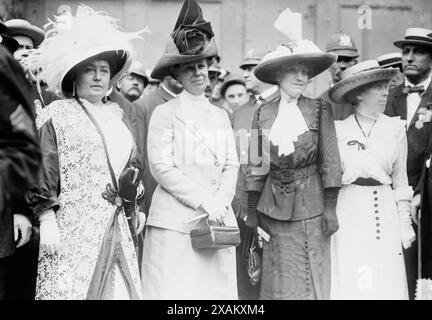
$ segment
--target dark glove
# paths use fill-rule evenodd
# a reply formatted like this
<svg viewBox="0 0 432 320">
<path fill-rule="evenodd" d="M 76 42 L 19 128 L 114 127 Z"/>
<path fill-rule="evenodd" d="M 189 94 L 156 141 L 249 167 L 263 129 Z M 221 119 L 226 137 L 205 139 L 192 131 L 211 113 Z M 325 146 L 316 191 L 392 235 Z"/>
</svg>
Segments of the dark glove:
<svg viewBox="0 0 432 320">
<path fill-rule="evenodd" d="M 336 212 L 336 208 L 337 200 L 339 189 L 337 188 L 329 188 L 324 190 L 324 198 L 325 206 L 323 215 L 322 220 L 322 230 L 324 234 L 329 237 L 337 231 L 339 227 Z"/>
<path fill-rule="evenodd" d="M 249 228 L 256 230 L 256 228 L 258 225 L 259 219 L 258 221 L 257 207 L 260 197 L 260 193 L 256 191 L 248 191 L 247 194 L 247 218 L 245 222 L 245 225 Z"/>
<path fill-rule="evenodd" d="M 138 169 L 131 167 L 133 168 L 128 168 L 124 169 L 119 178 L 119 191 L 118 193 L 120 197 L 130 202 L 135 200 L 136 198 L 137 192 L 137 188 L 139 183 L 139 179 L 137 179 L 138 175 Z"/>
</svg>

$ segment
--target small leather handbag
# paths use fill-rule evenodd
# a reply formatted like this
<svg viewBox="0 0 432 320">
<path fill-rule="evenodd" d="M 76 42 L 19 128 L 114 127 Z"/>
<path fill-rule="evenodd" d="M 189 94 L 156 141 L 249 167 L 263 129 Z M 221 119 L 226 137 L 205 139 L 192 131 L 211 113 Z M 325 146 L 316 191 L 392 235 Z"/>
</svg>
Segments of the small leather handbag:
<svg viewBox="0 0 432 320">
<path fill-rule="evenodd" d="M 251 243 L 248 254 L 247 267 L 247 271 L 250 283 L 255 286 L 260 280 L 261 276 L 262 261 L 261 254 L 261 250 L 258 246 L 257 236 L 255 234 L 254 237 Z"/>
<path fill-rule="evenodd" d="M 240 231 L 237 226 L 213 225 L 207 219 L 206 224 L 202 227 L 194 229 L 190 232 L 191 242 L 192 240 L 192 246 L 195 250 L 218 249 L 238 246 L 240 243 Z"/>
</svg>

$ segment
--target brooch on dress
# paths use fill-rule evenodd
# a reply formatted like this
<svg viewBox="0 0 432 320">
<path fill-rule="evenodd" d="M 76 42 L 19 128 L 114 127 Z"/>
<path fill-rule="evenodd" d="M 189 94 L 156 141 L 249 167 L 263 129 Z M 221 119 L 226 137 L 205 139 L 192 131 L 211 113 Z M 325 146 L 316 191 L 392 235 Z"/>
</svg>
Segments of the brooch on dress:
<svg viewBox="0 0 432 320">
<path fill-rule="evenodd" d="M 415 123 L 415 127 L 418 129 L 424 128 L 423 127 L 424 123 L 427 123 L 431 121 L 432 119 L 432 102 L 428 102 L 425 107 L 422 107 L 417 111 L 418 115 L 418 119 Z"/>
<path fill-rule="evenodd" d="M 358 146 L 358 150 L 365 150 L 366 148 L 365 144 L 362 143 L 357 140 L 351 140 L 347 142 L 348 147 L 349 146 L 353 146 L 357 144 Z"/>
</svg>

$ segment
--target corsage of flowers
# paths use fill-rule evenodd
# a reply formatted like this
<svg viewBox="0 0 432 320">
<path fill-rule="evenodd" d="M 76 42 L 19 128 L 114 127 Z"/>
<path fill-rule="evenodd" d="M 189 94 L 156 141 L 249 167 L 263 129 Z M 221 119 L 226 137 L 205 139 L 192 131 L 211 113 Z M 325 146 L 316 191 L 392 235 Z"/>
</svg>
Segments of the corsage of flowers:
<svg viewBox="0 0 432 320">
<path fill-rule="evenodd" d="M 418 115 L 418 119 L 415 123 L 415 127 L 418 129 L 424 128 L 423 127 L 424 123 L 426 123 L 431 122 L 432 118 L 432 102 L 428 102 L 425 107 L 422 107 L 417 111 Z"/>
</svg>

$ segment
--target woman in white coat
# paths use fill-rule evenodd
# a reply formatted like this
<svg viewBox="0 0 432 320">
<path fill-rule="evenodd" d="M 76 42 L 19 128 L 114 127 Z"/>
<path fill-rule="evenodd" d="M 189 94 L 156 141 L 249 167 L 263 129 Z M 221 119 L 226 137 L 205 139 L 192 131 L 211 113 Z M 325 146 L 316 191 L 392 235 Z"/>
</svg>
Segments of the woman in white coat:
<svg viewBox="0 0 432 320">
<path fill-rule="evenodd" d="M 169 74 L 181 82 L 184 88 L 183 92 L 174 99 L 156 108 L 150 121 L 147 145 L 150 169 L 158 185 L 153 196 L 148 218 L 142 265 L 142 283 L 145 299 L 237 299 L 235 247 L 213 250 L 193 250 L 189 231 L 206 223 L 207 216 L 210 222 L 223 222 L 227 225 L 236 225 L 236 221 L 230 205 L 234 195 L 238 169 L 238 163 L 234 139 L 228 116 L 223 110 L 211 104 L 204 96 L 204 91 L 208 83 L 208 67 L 217 54 L 217 50 L 210 24 L 202 20 L 201 10 L 194 1 L 185 1 L 186 8 L 194 8 L 199 13 L 199 17 L 191 17 L 189 12 L 183 8 L 165 53 L 158 62 L 152 73 L 152 77 L 161 78 Z M 184 36 L 191 30 L 183 25 L 190 25 L 193 20 L 195 24 L 191 28 L 195 36 Z M 208 215 L 202 219 L 192 219 L 204 214 Z"/>
</svg>

